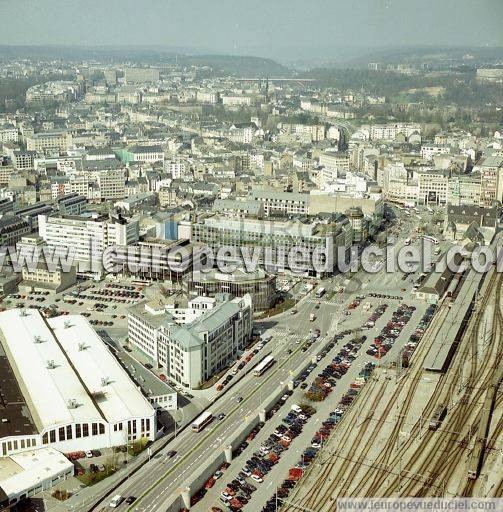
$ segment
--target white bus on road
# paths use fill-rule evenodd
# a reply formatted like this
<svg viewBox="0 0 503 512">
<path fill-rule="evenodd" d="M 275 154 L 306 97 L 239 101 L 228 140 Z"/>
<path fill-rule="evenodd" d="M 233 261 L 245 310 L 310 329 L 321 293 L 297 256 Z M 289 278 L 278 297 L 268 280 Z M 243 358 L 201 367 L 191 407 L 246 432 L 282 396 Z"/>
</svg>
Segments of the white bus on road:
<svg viewBox="0 0 503 512">
<path fill-rule="evenodd" d="M 203 413 L 192 423 L 192 430 L 196 432 L 200 432 L 207 425 L 213 420 L 213 416 L 211 411 L 207 411 Z"/>
<path fill-rule="evenodd" d="M 275 361 L 273 357 L 270 355 L 268 355 L 254 368 L 253 372 L 254 376 L 259 377 L 273 365 Z"/>
</svg>

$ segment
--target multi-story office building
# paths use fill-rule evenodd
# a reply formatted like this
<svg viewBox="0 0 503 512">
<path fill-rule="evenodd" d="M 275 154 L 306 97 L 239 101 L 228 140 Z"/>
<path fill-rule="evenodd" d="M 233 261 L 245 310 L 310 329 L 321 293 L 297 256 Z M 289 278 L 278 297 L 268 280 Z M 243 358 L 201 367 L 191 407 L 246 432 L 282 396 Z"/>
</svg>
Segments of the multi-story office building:
<svg viewBox="0 0 503 512">
<path fill-rule="evenodd" d="M 214 299 L 199 297 L 189 302 L 187 307 L 179 307 L 175 304 L 168 306 L 159 301 L 144 302 L 130 308 L 128 316 L 128 341 L 145 353 L 175 381 L 185 388 L 196 389 L 236 358 L 244 349 L 251 335 L 253 310 L 251 297 L 247 295 L 241 298 L 230 299 L 229 294 L 218 294 Z"/>
<path fill-rule="evenodd" d="M 0 372 L 3 381 L 2 392 L 6 393 L 2 415 L 7 421 L 0 424 L 0 455 L 4 456 L 44 446 L 50 446 L 65 452 L 114 447 L 142 438 L 153 441 L 157 430 L 155 410 L 134 384 L 103 342 L 83 316 L 75 315 L 45 319 L 37 309 L 11 309 L 0 314 Z"/>
<path fill-rule="evenodd" d="M 253 123 L 234 123 L 229 129 L 228 133 L 229 139 L 235 142 L 242 144 L 249 144 L 252 142 L 254 133 L 257 129 L 256 125 Z"/>
<path fill-rule="evenodd" d="M 294 193 L 288 192 L 281 192 L 262 190 L 258 190 L 250 192 L 249 197 L 252 201 L 257 201 L 263 204 L 264 212 L 266 216 L 277 216 L 300 215 L 304 215 L 308 214 L 309 208 L 310 198 L 309 194 Z"/>
<path fill-rule="evenodd" d="M 55 216 L 39 215 L 39 235 L 46 241 L 48 246 L 69 255 L 73 256 L 75 263 L 79 265 L 78 271 L 101 273 L 103 269 L 103 259 L 106 247 L 121 245 L 125 246 L 137 243 L 139 239 L 139 230 L 138 221 L 127 219 L 119 215 L 105 216 L 107 215 L 85 214 L 78 216 L 69 216 L 61 215 Z"/>
<path fill-rule="evenodd" d="M 54 202 L 57 209 L 60 214 L 64 215 L 80 215 L 86 210 L 87 206 L 87 200 L 85 196 L 74 193 L 63 195 L 56 198 Z"/>
<path fill-rule="evenodd" d="M 344 173 L 349 171 L 349 162 L 350 164 L 349 155 L 347 152 L 333 151 L 326 151 L 320 155 L 319 160 L 319 164 L 324 167 L 328 169 Z"/>
<path fill-rule="evenodd" d="M 481 204 L 481 179 L 480 172 L 468 175 L 453 175 L 449 178 L 448 187 L 448 195 L 447 200 L 448 204 L 456 206 L 466 205 L 467 206 L 477 206 Z"/>
<path fill-rule="evenodd" d="M 36 151 L 27 151 L 15 150 L 13 153 L 13 162 L 16 169 L 21 170 L 29 170 L 34 168 L 34 162 L 36 154 Z"/>
<path fill-rule="evenodd" d="M 219 93 L 214 91 L 208 90 L 198 90 L 196 93 L 196 101 L 200 102 L 201 103 L 205 103 L 214 104 L 219 102 L 220 98 L 220 97 Z"/>
<path fill-rule="evenodd" d="M 0 185 L 4 185 L 4 186 L 8 185 L 10 181 L 13 177 L 17 175 L 17 171 L 16 170 L 13 166 L 9 165 L 0 165 Z"/>
<path fill-rule="evenodd" d="M 225 94 L 221 96 L 222 104 L 225 106 L 250 106 L 252 103 L 252 97 L 249 95 L 239 95 Z"/>
<path fill-rule="evenodd" d="M 52 151 L 65 151 L 71 147 L 72 143 L 72 136 L 69 132 L 63 131 L 48 131 L 33 134 L 27 137 L 26 138 L 26 143 L 27 149 L 39 152 Z"/>
<path fill-rule="evenodd" d="M 126 195 L 126 172 L 122 169 L 101 170 L 97 175 L 97 183 L 101 200 L 123 199 Z"/>
<path fill-rule="evenodd" d="M 474 171 L 479 171 L 481 176 L 481 205 L 487 207 L 491 207 L 494 201 L 503 201 L 503 157 L 499 156 L 491 156 L 483 158 L 474 168 Z"/>
<path fill-rule="evenodd" d="M 192 243 L 187 240 L 166 240 L 153 239 L 140 242 L 136 245 L 122 245 L 116 246 L 107 263 L 107 268 L 111 273 L 134 276 L 136 280 L 150 281 L 165 280 L 172 282 L 179 282 L 185 276 L 193 271 L 194 261 L 198 261 L 203 251 L 203 244 Z"/>
<path fill-rule="evenodd" d="M 421 145 L 421 157 L 427 160 L 432 160 L 435 156 L 442 155 L 448 155 L 450 152 L 450 147 L 445 145 L 430 144 L 426 145 Z"/>
<path fill-rule="evenodd" d="M 0 245 L 4 247 L 7 246 L 12 246 L 20 240 L 24 235 L 28 234 L 31 230 L 29 223 L 24 219 L 17 215 L 3 215 L 0 219 Z"/>
<path fill-rule="evenodd" d="M 235 219 L 214 215 L 195 222 L 183 221 L 179 222 L 179 236 L 208 245 L 212 250 L 216 258 L 223 259 L 219 263 L 242 264 L 244 255 L 257 257 L 257 264 L 270 271 L 293 272 L 308 276 L 322 275 L 334 272 L 333 263 L 337 261 L 339 253 L 345 254 L 352 243 L 352 230 L 348 218 L 339 215 L 335 220 L 325 221 L 315 221 L 311 219 L 305 223 L 298 221 L 277 221 L 250 219 Z"/>
<path fill-rule="evenodd" d="M 417 204 L 424 205 L 443 205 L 447 204 L 449 173 L 444 171 L 440 171 L 436 172 L 418 172 L 417 175 L 418 189 Z"/>
<path fill-rule="evenodd" d="M 412 177 L 413 173 L 409 171 L 402 162 L 389 162 L 384 166 L 383 179 L 383 192 L 385 199 L 394 202 L 416 204 L 418 193 L 418 184 Z"/>
<path fill-rule="evenodd" d="M 277 296 L 276 287 L 276 275 L 267 273 L 261 269 L 253 271 L 246 271 L 239 269 L 231 273 L 220 272 L 215 269 L 208 272 L 196 271 L 186 274 L 183 280 L 184 288 L 189 294 L 196 295 L 201 295 L 213 297 L 219 293 L 228 293 L 235 297 L 241 297 L 247 294 L 252 297 L 253 309 L 256 311 L 268 309 L 273 306 Z"/>
<path fill-rule="evenodd" d="M 368 128 L 369 132 L 370 140 L 397 140 L 402 135 L 404 139 L 408 139 L 413 135 L 421 135 L 421 127 L 419 124 L 409 123 L 389 123 L 391 124 L 372 125 Z"/>
<path fill-rule="evenodd" d="M 0 126 L 0 142 L 17 142 L 19 137 L 18 129 L 14 126 L 6 124 L 7 125 Z"/>
</svg>

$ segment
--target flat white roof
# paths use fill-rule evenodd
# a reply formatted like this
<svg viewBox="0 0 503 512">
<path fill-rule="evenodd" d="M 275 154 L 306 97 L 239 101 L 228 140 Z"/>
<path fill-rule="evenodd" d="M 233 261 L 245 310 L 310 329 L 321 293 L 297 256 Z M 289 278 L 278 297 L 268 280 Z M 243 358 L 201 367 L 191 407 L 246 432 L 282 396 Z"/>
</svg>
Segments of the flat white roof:
<svg viewBox="0 0 503 512">
<path fill-rule="evenodd" d="M 57 424 L 88 421 L 92 418 L 97 420 L 102 418 L 66 357 L 46 322 L 37 310 L 27 310 L 13 309 L 0 313 L 0 327 L 3 337 L 2 341 L 10 362 L 14 369 L 22 392 L 32 413 L 36 425 L 39 431 Z M 76 400 L 78 407 L 72 409 L 67 406 L 70 399 Z M 48 361 L 53 361 L 55 368 L 47 369 Z M 36 339 L 42 341 L 37 344 Z"/>
<path fill-rule="evenodd" d="M 152 417 L 154 410 L 134 384 L 84 317 L 77 315 L 61 316 L 46 321 L 37 310 L 13 309 L 0 313 L 0 340 L 3 344 L 39 431 L 63 423 L 74 423 L 102 420 L 113 423 L 135 417 Z M 73 408 L 68 406 L 73 399 L 77 406 Z"/>
<path fill-rule="evenodd" d="M 7 496 L 13 496 L 23 492 L 32 488 L 36 488 L 46 481 L 51 480 L 61 474 L 71 470 L 73 474 L 73 464 L 61 453 L 53 448 L 47 447 L 15 454 L 8 457 L 0 458 L 0 486 Z"/>
<path fill-rule="evenodd" d="M 85 317 L 78 315 L 56 317 L 48 320 L 49 323 L 61 345 L 89 392 L 98 394 L 96 400 L 99 408 L 110 423 L 114 423 L 131 418 L 154 416 L 155 412 L 153 408 L 117 361 L 106 345 L 91 326 Z M 79 344 L 85 343 L 83 350 L 79 350 Z M 70 322 L 70 326 L 66 328 L 67 322 Z"/>
</svg>

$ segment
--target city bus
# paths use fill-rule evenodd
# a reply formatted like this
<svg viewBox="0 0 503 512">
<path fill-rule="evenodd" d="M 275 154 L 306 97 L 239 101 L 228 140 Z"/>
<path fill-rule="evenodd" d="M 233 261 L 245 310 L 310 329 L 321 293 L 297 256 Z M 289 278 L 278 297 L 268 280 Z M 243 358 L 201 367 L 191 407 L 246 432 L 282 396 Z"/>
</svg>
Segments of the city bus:
<svg viewBox="0 0 503 512">
<path fill-rule="evenodd" d="M 211 411 L 207 411 L 203 413 L 192 423 L 192 430 L 195 432 L 199 432 L 214 419 Z"/>
<path fill-rule="evenodd" d="M 323 287 L 319 287 L 316 292 L 316 296 L 317 298 L 321 298 L 325 293 L 325 288 Z"/>
<path fill-rule="evenodd" d="M 254 369 L 253 372 L 254 376 L 258 377 L 262 375 L 273 365 L 275 361 L 273 357 L 271 355 L 267 355 Z"/>
<path fill-rule="evenodd" d="M 438 245 L 439 243 L 439 241 L 434 237 L 429 235 L 425 235 L 424 234 L 423 239 L 433 243 L 433 244 Z"/>
</svg>

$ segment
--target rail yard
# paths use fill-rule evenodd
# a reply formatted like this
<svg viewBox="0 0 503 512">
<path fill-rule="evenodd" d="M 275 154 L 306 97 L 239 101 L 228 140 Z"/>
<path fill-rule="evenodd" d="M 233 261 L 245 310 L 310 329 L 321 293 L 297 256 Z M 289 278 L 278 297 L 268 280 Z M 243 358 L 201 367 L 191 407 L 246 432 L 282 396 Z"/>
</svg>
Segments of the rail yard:
<svg viewBox="0 0 503 512">
<path fill-rule="evenodd" d="M 452 297 L 445 297 L 412 357 L 408 369 L 394 362 L 379 366 L 334 430 L 298 483 L 282 503 L 282 510 L 334 510 L 336 497 L 409 496 L 426 497 L 501 496 L 503 490 L 501 433 L 503 425 L 501 392 L 503 343 L 503 322 L 501 298 L 502 276 L 492 269 L 484 278 L 472 271 L 462 279 Z M 431 368 L 432 350 L 444 358 Z M 465 317 L 458 316 L 459 307 L 465 311 Z"/>
</svg>

